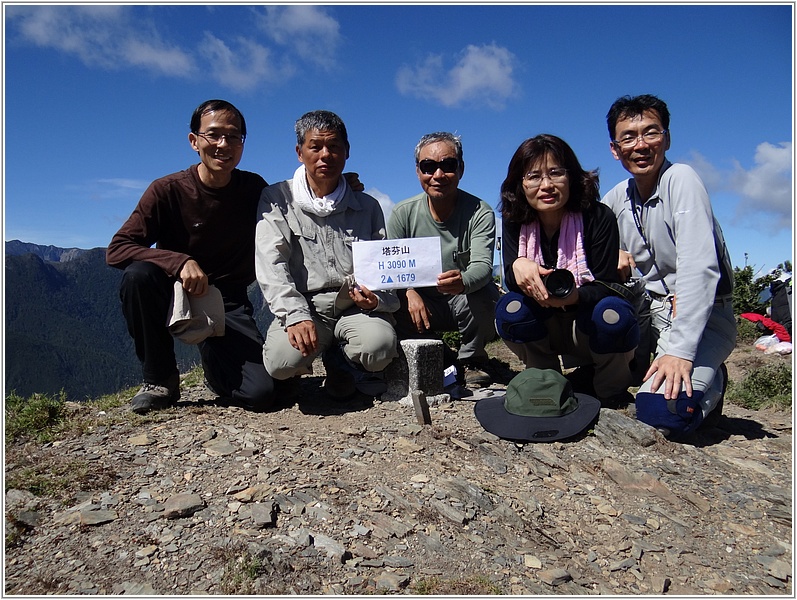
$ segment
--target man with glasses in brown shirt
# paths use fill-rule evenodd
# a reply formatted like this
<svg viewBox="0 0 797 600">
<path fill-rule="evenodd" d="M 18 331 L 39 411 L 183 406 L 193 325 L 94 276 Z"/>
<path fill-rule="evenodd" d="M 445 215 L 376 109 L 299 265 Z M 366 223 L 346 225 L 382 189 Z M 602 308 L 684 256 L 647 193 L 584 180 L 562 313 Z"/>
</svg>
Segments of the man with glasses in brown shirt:
<svg viewBox="0 0 797 600">
<path fill-rule="evenodd" d="M 200 161 L 187 169 L 156 180 L 146 190 L 132 214 L 110 242 L 106 258 L 108 264 L 124 270 L 120 291 L 123 312 L 142 367 L 144 384 L 131 401 L 131 409 L 138 414 L 174 405 L 180 396 L 179 374 L 174 351 L 174 340 L 167 327 L 167 315 L 172 303 L 174 282 L 179 280 L 189 296 L 204 297 L 212 284 L 222 293 L 225 315 L 225 332 L 223 336 L 209 337 L 198 344 L 207 385 L 219 396 L 237 401 L 252 409 L 265 409 L 272 404 L 274 385 L 262 362 L 263 338 L 253 318 L 253 307 L 247 296 L 247 288 L 255 279 L 254 254 L 257 207 L 261 192 L 267 185 L 262 176 L 236 168 L 242 157 L 246 133 L 246 123 L 240 111 L 227 101 L 208 100 L 197 107 L 192 115 L 188 140 L 192 149 L 198 153 Z"/>
</svg>

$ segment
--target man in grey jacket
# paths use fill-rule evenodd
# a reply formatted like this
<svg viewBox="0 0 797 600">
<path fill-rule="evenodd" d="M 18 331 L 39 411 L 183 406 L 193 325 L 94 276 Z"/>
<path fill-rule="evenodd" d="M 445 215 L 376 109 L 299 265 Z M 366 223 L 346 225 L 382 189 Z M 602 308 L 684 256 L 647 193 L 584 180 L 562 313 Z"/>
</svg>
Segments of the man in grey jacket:
<svg viewBox="0 0 797 600">
<path fill-rule="evenodd" d="M 379 382 L 381 372 L 397 354 L 397 341 L 391 313 L 399 307 L 394 292 L 369 290 L 353 281 L 352 243 L 361 240 L 386 239 L 384 216 L 377 201 L 367 194 L 353 191 L 342 174 L 350 149 L 345 125 L 337 115 L 326 110 L 305 113 L 295 124 L 297 139 L 296 151 L 300 165 L 293 178 L 268 187 L 262 194 L 258 210 L 260 218 L 256 228 L 255 264 L 257 280 L 274 319 L 268 330 L 263 348 L 263 358 L 266 369 L 275 382 L 278 395 L 295 395 L 299 376 L 312 373 L 311 364 L 318 355 L 322 355 L 327 374 L 323 387 L 332 398 L 345 399 L 360 391 L 376 396 L 385 389 Z"/>
<path fill-rule="evenodd" d="M 713 411 L 713 417 L 719 416 L 727 378 L 723 362 L 735 347 L 736 326 L 732 305 L 733 276 L 730 259 L 720 227 L 714 216 L 707 192 L 697 173 L 689 165 L 672 163 L 664 156 L 670 145 L 669 112 L 665 103 L 655 96 L 620 97 L 610 108 L 607 118 L 612 154 L 633 177 L 612 189 L 602 200 L 612 208 L 618 220 L 621 245 L 619 269 L 629 278 L 635 268 L 641 273 L 650 302 L 649 320 L 645 310 L 642 317 L 645 324 L 637 358 L 643 382 L 636 397 L 637 418 L 659 429 L 673 439 L 694 431 Z M 655 356 L 648 368 L 652 352 Z"/>
</svg>

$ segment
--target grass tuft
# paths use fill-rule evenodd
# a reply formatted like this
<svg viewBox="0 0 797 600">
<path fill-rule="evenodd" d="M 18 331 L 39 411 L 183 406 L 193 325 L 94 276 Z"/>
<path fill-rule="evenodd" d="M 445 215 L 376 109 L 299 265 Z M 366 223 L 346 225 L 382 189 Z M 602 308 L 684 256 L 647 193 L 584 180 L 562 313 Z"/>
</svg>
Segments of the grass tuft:
<svg viewBox="0 0 797 600">
<path fill-rule="evenodd" d="M 100 490 L 110 487 L 118 479 L 116 472 L 97 462 L 78 459 L 69 459 L 54 452 L 45 460 L 38 460 L 22 455 L 15 456 L 15 462 L 7 466 L 5 481 L 6 489 L 16 489 L 29 491 L 36 496 L 56 499 L 65 502 L 74 497 L 77 492 Z"/>
<path fill-rule="evenodd" d="M 435 577 L 424 579 L 420 579 L 411 586 L 411 590 L 414 594 L 421 595 L 454 595 L 458 596 L 471 595 L 503 595 L 504 593 L 498 585 L 485 576 L 472 576 L 461 579 L 442 579 Z"/>
<path fill-rule="evenodd" d="M 44 394 L 35 394 L 28 398 L 24 398 L 13 392 L 6 396 L 5 411 L 5 433 L 7 442 L 14 442 L 24 439 L 32 439 L 43 444 L 53 440 L 59 427 L 62 423 L 66 404 L 66 394 L 62 391 L 57 397 Z"/>
<path fill-rule="evenodd" d="M 240 544 L 227 547 L 215 549 L 214 555 L 223 561 L 224 565 L 223 575 L 219 584 L 219 593 L 226 595 L 252 595 L 259 591 L 256 584 L 258 578 L 266 572 L 266 566 L 260 558 L 254 555 Z"/>
<path fill-rule="evenodd" d="M 784 409 L 790 409 L 792 405 L 792 371 L 791 366 L 784 363 L 772 363 L 751 371 L 739 384 L 730 380 L 726 394 L 728 400 L 738 405 L 751 410 L 757 410 L 762 408 L 777 407 Z"/>
</svg>

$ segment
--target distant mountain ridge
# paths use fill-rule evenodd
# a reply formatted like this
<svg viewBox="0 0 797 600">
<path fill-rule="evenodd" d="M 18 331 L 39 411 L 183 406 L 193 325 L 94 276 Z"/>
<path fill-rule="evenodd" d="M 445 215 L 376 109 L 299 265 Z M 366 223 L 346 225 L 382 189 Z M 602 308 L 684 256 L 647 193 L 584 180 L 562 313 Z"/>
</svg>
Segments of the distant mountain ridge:
<svg viewBox="0 0 797 600">
<path fill-rule="evenodd" d="M 5 243 L 5 394 L 15 391 L 18 395 L 29 396 L 35 393 L 58 394 L 62 389 L 72 401 L 93 398 L 136 385 L 141 381 L 141 369 L 121 311 L 119 285 L 123 271 L 105 264 L 105 248 L 83 249 L 36 245 L 15 240 Z M 180 371 L 185 371 L 200 362 L 197 347 L 174 342 Z M 272 318 L 264 305 L 260 291 L 252 284 L 249 295 L 255 308 L 255 318 L 263 332 Z"/>
<path fill-rule="evenodd" d="M 88 250 L 77 248 L 61 248 L 50 245 L 42 245 L 14 240 L 5 242 L 5 256 L 18 256 L 28 254 L 33 254 L 45 261 L 58 262 L 66 262 L 76 258 Z"/>
</svg>

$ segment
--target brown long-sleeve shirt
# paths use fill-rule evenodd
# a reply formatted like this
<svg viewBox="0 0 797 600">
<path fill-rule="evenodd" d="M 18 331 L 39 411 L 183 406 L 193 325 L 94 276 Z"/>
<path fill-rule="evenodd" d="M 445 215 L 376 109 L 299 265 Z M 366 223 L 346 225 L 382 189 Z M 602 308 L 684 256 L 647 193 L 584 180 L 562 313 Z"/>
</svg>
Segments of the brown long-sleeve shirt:
<svg viewBox="0 0 797 600">
<path fill-rule="evenodd" d="M 260 175 L 246 171 L 234 170 L 229 184 L 222 188 L 211 188 L 201 183 L 196 164 L 187 169 L 155 180 L 147 189 L 129 218 L 112 239 L 106 253 L 107 265 L 123 269 L 133 261 L 148 261 L 162 268 L 167 275 L 176 277 L 187 260 L 194 259 L 207 275 L 211 284 L 247 286 L 254 281 L 255 231 L 257 220 L 257 207 L 261 192 L 268 185 Z"/>
</svg>

